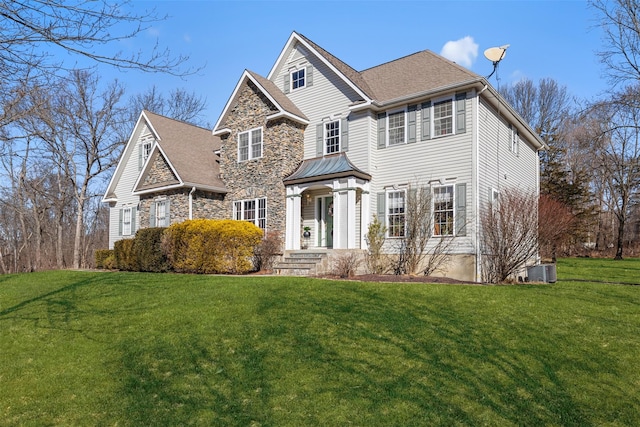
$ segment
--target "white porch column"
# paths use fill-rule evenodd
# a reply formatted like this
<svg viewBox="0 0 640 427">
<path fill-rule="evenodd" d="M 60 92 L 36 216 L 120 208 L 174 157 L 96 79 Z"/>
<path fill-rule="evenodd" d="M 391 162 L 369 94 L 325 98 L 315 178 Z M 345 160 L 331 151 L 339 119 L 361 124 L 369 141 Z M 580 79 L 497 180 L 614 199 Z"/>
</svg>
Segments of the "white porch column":
<svg viewBox="0 0 640 427">
<path fill-rule="evenodd" d="M 368 226 L 371 220 L 370 213 L 370 203 L 369 182 L 365 182 L 362 187 L 361 202 L 361 216 L 360 235 L 361 249 L 369 249 L 365 238 L 368 230 Z"/>
<path fill-rule="evenodd" d="M 355 177 L 351 177 L 348 179 L 347 190 L 347 248 L 352 249 L 356 248 L 356 181 Z"/>
<path fill-rule="evenodd" d="M 286 250 L 300 250 L 300 237 L 301 205 L 301 195 L 297 186 L 293 186 L 291 187 L 286 187 L 286 214 L 285 247 Z"/>
<path fill-rule="evenodd" d="M 342 241 L 344 227 L 343 226 L 343 222 L 346 220 L 342 213 L 343 205 L 342 201 L 342 197 L 340 189 L 340 184 L 338 180 L 334 180 L 333 185 L 333 247 L 335 249 L 343 249 L 344 245 Z"/>
</svg>

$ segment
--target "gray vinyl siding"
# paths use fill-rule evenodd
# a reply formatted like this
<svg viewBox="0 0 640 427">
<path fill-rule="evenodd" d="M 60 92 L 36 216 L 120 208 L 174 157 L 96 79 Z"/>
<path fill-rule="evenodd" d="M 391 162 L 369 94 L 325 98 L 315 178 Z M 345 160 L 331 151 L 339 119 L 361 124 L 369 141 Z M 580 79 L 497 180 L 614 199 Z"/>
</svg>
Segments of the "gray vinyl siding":
<svg viewBox="0 0 640 427">
<path fill-rule="evenodd" d="M 311 65 L 313 69 L 313 85 L 296 90 L 290 91 L 287 95 L 305 115 L 310 121 L 305 132 L 305 144 L 304 155 L 305 159 L 316 157 L 316 126 L 333 114 L 341 114 L 338 118 L 344 118 L 349 112 L 349 105 L 358 100 L 360 96 L 320 60 L 312 56 L 302 57 L 299 52 L 294 49 L 288 56 L 288 60 L 273 78 L 274 83 L 280 88 L 284 87 L 285 77 L 289 75 L 289 69 L 294 66 L 302 67 Z M 367 172 L 369 168 L 368 153 L 366 145 L 366 130 L 367 122 L 362 120 L 366 115 L 359 113 L 352 113 L 349 117 L 348 158 L 358 167 Z"/>
<path fill-rule="evenodd" d="M 479 184 L 478 189 L 480 197 L 480 207 L 485 206 L 489 198 L 489 192 L 492 187 L 499 191 L 505 188 L 517 188 L 527 191 L 536 191 L 538 175 L 538 155 L 535 149 L 521 137 L 518 154 L 511 151 L 511 130 L 505 119 L 483 101 L 481 100 L 479 109 L 480 127 L 479 125 L 480 144 L 478 164 L 479 168 Z"/>
<path fill-rule="evenodd" d="M 137 207 L 139 200 L 139 196 L 132 195 L 132 192 L 139 175 L 138 153 L 139 143 L 142 137 L 150 132 L 146 125 L 141 125 L 140 128 L 130 141 L 133 143 L 126 147 L 121 161 L 124 162 L 114 191 L 118 199 L 116 205 L 110 208 L 109 225 L 109 248 L 113 248 L 115 241 L 125 238 L 130 238 L 134 236 L 121 236 L 119 233 L 120 209 L 133 206 Z M 139 210 L 136 208 L 136 219 L 135 217 L 136 230 L 143 226 L 139 220 Z"/>
<path fill-rule="evenodd" d="M 473 154 L 474 129 L 473 124 L 473 99 L 466 99 L 465 132 L 463 133 L 422 140 L 421 126 L 417 126 L 417 137 L 415 142 L 378 149 L 377 140 L 377 116 L 373 115 L 369 118 L 370 149 L 372 154 L 372 165 L 373 175 L 371 188 L 370 209 L 371 215 L 377 213 L 377 194 L 385 191 L 385 187 L 395 185 L 401 186 L 406 184 L 428 186 L 430 181 L 445 178 L 445 185 L 466 184 L 466 213 L 467 219 L 466 236 L 457 239 L 455 253 L 473 253 L 473 224 L 469 221 L 473 216 L 473 197 L 472 192 L 475 173 Z M 416 122 L 421 124 L 423 111 L 419 108 L 417 112 Z"/>
</svg>

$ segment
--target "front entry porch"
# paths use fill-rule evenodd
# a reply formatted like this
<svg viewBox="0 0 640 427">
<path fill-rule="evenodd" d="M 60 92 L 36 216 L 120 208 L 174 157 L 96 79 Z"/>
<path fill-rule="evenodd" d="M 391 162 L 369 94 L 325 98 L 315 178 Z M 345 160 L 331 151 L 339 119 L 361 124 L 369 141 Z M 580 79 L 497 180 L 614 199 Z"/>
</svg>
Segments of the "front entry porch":
<svg viewBox="0 0 640 427">
<path fill-rule="evenodd" d="M 303 184 L 286 186 L 287 201 L 286 250 L 341 249 L 359 249 L 366 248 L 362 223 L 366 224 L 369 217 L 369 201 L 368 182 L 354 177 L 348 177 L 340 179 Z"/>
</svg>

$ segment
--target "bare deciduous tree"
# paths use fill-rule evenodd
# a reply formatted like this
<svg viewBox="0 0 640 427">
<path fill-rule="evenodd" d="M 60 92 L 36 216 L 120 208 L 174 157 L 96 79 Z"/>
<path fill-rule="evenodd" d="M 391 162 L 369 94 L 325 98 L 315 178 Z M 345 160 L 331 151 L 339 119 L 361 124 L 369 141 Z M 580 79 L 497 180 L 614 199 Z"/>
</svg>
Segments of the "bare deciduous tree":
<svg viewBox="0 0 640 427">
<path fill-rule="evenodd" d="M 637 81 L 640 77 L 640 2 L 636 0 L 590 0 L 590 4 L 600 15 L 600 25 L 604 34 L 604 42 L 606 46 L 599 54 L 600 60 L 605 66 L 605 71 L 613 84 L 618 84 Z"/>
<path fill-rule="evenodd" d="M 539 196 L 538 205 L 538 237 L 541 250 L 546 255 L 550 257 L 554 263 L 556 263 L 558 248 L 570 239 L 576 218 L 569 208 L 561 202 L 545 194 Z"/>
<path fill-rule="evenodd" d="M 398 240 L 396 245 L 397 255 L 394 260 L 392 267 L 394 274 L 415 274 L 420 271 L 426 275 L 432 274 L 444 267 L 449 260 L 454 240 L 454 231 L 453 216 L 451 222 L 446 224 L 447 230 L 436 234 L 432 212 L 432 203 L 431 188 L 415 185 L 407 188 L 404 217 L 404 237 Z M 451 206 L 453 206 L 453 200 L 450 200 Z"/>
<path fill-rule="evenodd" d="M 103 63 L 123 69 L 135 69 L 147 72 L 160 72 L 178 75 L 188 74 L 193 70 L 180 70 L 181 65 L 189 58 L 182 56 L 173 57 L 168 50 L 161 50 L 157 45 L 151 49 L 126 54 L 122 52 L 120 42 L 134 37 L 146 30 L 153 24 L 166 18 L 156 16 L 155 12 L 135 13 L 129 1 L 111 2 L 100 2 L 88 0 L 63 1 L 59 0 L 33 0 L 29 1 L 0 1 L 0 47 L 0 80 L 4 82 L 13 82 L 25 69 L 30 68 L 49 74 L 57 74 L 61 69 L 60 53 L 63 52 L 80 57 L 88 58 L 95 63 Z"/>
<path fill-rule="evenodd" d="M 625 226 L 635 204 L 640 203 L 640 85 L 628 87 L 613 96 L 612 100 L 595 105 L 592 110 L 599 118 L 600 127 L 593 130 L 598 133 L 591 138 L 597 142 L 594 146 L 594 152 L 604 185 L 603 194 L 608 203 L 608 207 L 614 213 L 617 220 L 616 259 L 623 259 L 625 236 Z"/>
<path fill-rule="evenodd" d="M 517 189 L 505 189 L 500 193 L 498 201 L 489 206 L 480 217 L 482 230 L 481 234 L 482 256 L 482 278 L 485 283 L 501 283 L 516 275 L 526 263 L 535 260 L 538 252 L 538 195 L 531 193 L 527 193 Z"/>
<path fill-rule="evenodd" d="M 145 110 L 177 120 L 189 123 L 198 126 L 209 126 L 201 115 L 206 108 L 206 100 L 195 93 L 190 93 L 183 89 L 172 89 L 167 96 L 159 91 L 154 85 L 145 92 L 136 95 L 132 97 L 130 102 L 131 106 L 130 109 L 133 116 L 131 122 L 134 123 L 141 111 Z"/>
</svg>

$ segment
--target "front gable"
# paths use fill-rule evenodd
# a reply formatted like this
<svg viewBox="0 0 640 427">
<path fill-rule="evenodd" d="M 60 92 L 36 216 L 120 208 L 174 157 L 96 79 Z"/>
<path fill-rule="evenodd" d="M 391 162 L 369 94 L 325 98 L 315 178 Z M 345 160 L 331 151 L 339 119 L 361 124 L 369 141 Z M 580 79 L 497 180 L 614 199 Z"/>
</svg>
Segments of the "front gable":
<svg viewBox="0 0 640 427">
<path fill-rule="evenodd" d="M 162 153 L 158 150 L 154 150 L 148 162 L 148 166 L 141 175 L 139 180 L 140 184 L 135 190 L 138 191 L 167 186 L 179 184 L 180 180 Z"/>
</svg>

